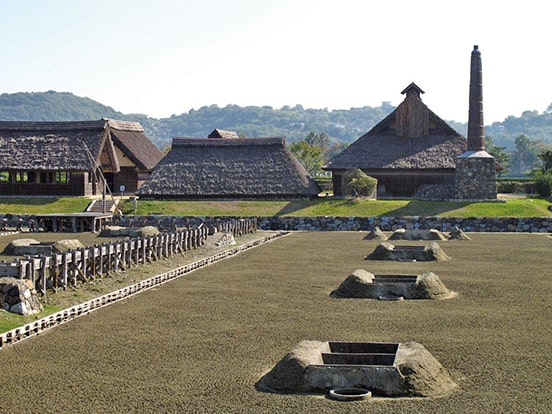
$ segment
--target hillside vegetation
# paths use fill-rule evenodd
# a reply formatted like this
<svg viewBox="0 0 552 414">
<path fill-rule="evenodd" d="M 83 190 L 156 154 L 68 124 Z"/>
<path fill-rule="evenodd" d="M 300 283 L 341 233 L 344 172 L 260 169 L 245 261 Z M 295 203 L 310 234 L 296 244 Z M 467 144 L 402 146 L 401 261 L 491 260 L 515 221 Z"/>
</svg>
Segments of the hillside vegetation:
<svg viewBox="0 0 552 414">
<path fill-rule="evenodd" d="M 158 147 L 163 148 L 168 145 L 173 137 L 204 137 L 215 128 L 233 130 L 246 137 L 257 137 L 284 136 L 290 142 L 303 139 L 312 131 L 327 133 L 332 141 L 349 143 L 354 141 L 380 121 L 395 108 L 386 101 L 378 107 L 366 107 L 336 110 L 320 109 L 306 109 L 299 105 L 276 108 L 268 106 L 248 106 L 228 105 L 222 108 L 215 105 L 206 106 L 166 118 L 156 119 L 143 114 L 124 114 L 89 98 L 79 97 L 67 92 L 44 92 L 0 94 L 0 120 L 15 121 L 65 121 L 99 119 L 103 117 L 140 122 L 144 127 L 147 134 Z M 533 110 L 524 112 L 520 117 L 509 116 L 502 122 L 496 122 L 486 127 L 486 134 L 493 137 L 494 144 L 513 149 L 516 135 L 523 134 L 534 140 L 552 144 L 552 104 L 542 113 Z M 466 124 L 445 120 L 462 135 L 466 134 Z M 439 108 L 431 108 L 439 116 Z"/>
</svg>

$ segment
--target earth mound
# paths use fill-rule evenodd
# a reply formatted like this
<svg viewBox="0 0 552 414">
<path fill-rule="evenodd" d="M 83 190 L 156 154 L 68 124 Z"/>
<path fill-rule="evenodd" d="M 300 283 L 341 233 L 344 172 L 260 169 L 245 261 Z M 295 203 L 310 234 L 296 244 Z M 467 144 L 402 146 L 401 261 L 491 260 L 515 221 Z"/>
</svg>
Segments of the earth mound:
<svg viewBox="0 0 552 414">
<path fill-rule="evenodd" d="M 460 227 L 456 226 L 451 230 L 450 235 L 450 239 L 461 240 L 471 240 L 463 231 Z"/>
<path fill-rule="evenodd" d="M 433 242 L 427 246 L 396 246 L 387 242 L 382 242 L 376 247 L 374 251 L 365 258 L 367 260 L 379 260 L 402 261 L 444 261 L 450 259 L 441 248 L 438 243 Z"/>
<path fill-rule="evenodd" d="M 257 382 L 256 386 L 258 390 L 269 392 L 284 392 L 307 393 L 327 392 L 332 389 L 351 387 L 369 389 L 375 396 L 396 397 L 435 397 L 444 395 L 456 387 L 450 375 L 425 347 L 417 342 L 397 343 L 347 343 L 308 341 L 302 341 Z M 347 364 L 346 360 L 357 360 L 362 358 L 379 360 L 375 363 L 355 363 Z M 380 362 L 382 348 L 391 348 L 395 349 L 384 356 L 387 362 Z M 364 353 L 365 349 L 372 346 L 376 351 L 372 354 Z M 335 344 L 340 348 L 336 353 L 332 348 Z M 325 363 L 337 359 L 337 363 Z"/>
<path fill-rule="evenodd" d="M 425 230 L 415 230 L 397 229 L 389 238 L 389 240 L 446 240 L 449 238 L 443 233 L 435 229 Z"/>
<path fill-rule="evenodd" d="M 155 235 L 160 234 L 159 228 L 152 226 L 148 226 L 137 228 L 130 227 L 112 226 L 108 226 L 100 232 L 99 237 L 142 237 Z"/>
<path fill-rule="evenodd" d="M 63 240 L 59 240 L 53 244 L 53 249 L 57 252 L 64 252 L 70 250 L 78 249 L 80 248 L 84 248 L 85 246 L 80 240 L 76 239 L 67 239 Z"/>
<path fill-rule="evenodd" d="M 377 239 L 386 240 L 387 238 L 383 231 L 378 227 L 375 227 L 374 230 L 370 231 L 364 238 L 364 240 L 370 240 Z"/>
<path fill-rule="evenodd" d="M 416 299 L 446 299 L 452 297 L 453 293 L 445 286 L 437 275 L 431 272 L 428 272 L 421 275 L 375 275 L 363 269 L 357 269 L 343 281 L 339 287 L 329 295 L 336 298 L 350 298 L 373 299 L 393 298 Z"/>
<path fill-rule="evenodd" d="M 16 256 L 18 255 L 23 256 L 27 255 L 52 254 L 52 243 L 46 244 L 30 238 L 24 238 L 22 239 L 17 239 L 10 242 L 5 248 L 3 254 L 10 256 Z"/>
</svg>

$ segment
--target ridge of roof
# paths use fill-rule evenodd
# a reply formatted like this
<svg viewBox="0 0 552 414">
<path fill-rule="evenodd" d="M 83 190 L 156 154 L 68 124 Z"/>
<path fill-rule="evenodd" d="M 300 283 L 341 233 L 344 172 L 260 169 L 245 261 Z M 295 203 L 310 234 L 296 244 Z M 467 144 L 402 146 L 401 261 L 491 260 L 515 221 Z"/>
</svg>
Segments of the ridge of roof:
<svg viewBox="0 0 552 414">
<path fill-rule="evenodd" d="M 172 143 L 173 146 L 240 146 L 267 145 L 278 145 L 285 146 L 285 137 L 274 137 L 252 138 L 237 138 L 233 139 L 219 138 L 198 138 L 174 137 Z"/>
<path fill-rule="evenodd" d="M 90 120 L 88 121 L 0 121 L 0 130 L 7 131 L 67 131 L 72 130 L 95 129 L 105 129 L 106 120 Z"/>
<path fill-rule="evenodd" d="M 209 138 L 214 138 L 233 139 L 237 139 L 239 138 L 238 134 L 234 131 L 225 130 L 216 128 L 206 137 Z"/>
<path fill-rule="evenodd" d="M 144 128 L 142 126 L 139 122 L 118 120 L 107 118 L 101 118 L 106 121 L 110 128 L 123 131 L 144 132 Z"/>
</svg>

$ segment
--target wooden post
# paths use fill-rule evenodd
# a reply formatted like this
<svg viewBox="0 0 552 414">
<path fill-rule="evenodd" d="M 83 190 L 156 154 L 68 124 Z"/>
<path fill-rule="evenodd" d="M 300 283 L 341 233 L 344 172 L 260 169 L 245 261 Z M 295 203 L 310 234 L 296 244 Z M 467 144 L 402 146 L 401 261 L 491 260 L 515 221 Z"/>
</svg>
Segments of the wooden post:
<svg viewBox="0 0 552 414">
<path fill-rule="evenodd" d="M 64 289 L 67 289 L 67 285 L 68 283 L 67 279 L 68 275 L 68 262 L 67 258 L 68 254 L 66 251 L 62 256 L 62 266 L 61 275 L 63 282 Z"/>
</svg>

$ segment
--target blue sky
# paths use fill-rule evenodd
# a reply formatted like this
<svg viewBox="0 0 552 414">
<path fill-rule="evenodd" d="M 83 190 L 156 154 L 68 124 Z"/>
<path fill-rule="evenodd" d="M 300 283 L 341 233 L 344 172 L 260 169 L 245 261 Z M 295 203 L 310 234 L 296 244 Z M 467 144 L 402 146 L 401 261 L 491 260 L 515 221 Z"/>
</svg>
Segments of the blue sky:
<svg viewBox="0 0 552 414">
<path fill-rule="evenodd" d="M 392 2 L 361 0 L 67 0 L 0 0 L 0 35 L 3 57 L 0 67 L 1 93 L 59 91 L 88 97 L 125 113 L 142 113 L 154 117 L 166 117 L 208 105 L 268 105 L 273 107 L 300 104 L 307 108 L 348 109 L 352 107 L 379 106 L 384 100 L 396 105 L 402 101 L 401 90 L 414 80 L 425 92 L 423 101 L 443 119 L 467 122 L 470 54 L 474 44 L 480 45 L 483 63 L 484 115 L 486 124 L 529 110 L 544 111 L 552 101 L 552 63 L 549 8 L 545 0 L 505 1 L 478 1 L 396 0 Z"/>
</svg>

